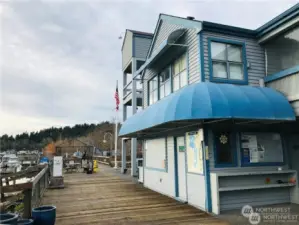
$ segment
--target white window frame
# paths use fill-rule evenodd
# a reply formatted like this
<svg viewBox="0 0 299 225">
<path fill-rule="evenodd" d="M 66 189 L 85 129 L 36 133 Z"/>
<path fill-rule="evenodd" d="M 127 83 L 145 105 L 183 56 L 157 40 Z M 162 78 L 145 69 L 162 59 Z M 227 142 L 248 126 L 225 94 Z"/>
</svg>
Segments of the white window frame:
<svg viewBox="0 0 299 225">
<path fill-rule="evenodd" d="M 176 59 L 172 65 L 172 78 L 173 82 L 172 84 L 173 92 L 178 90 L 187 85 L 188 83 L 188 79 L 187 62 L 188 64 L 187 54 L 185 53 L 182 55 L 177 59 Z M 179 66 L 179 71 L 176 75 L 175 72 L 175 66 L 178 62 Z M 179 80 L 179 84 L 177 89 L 175 89 L 176 84 L 175 83 L 175 79 L 178 78 Z M 182 76 L 186 75 L 185 76 L 186 83 L 184 84 L 182 84 Z M 184 65 L 186 66 L 183 68 L 181 68 L 181 63 L 185 60 Z"/>
</svg>

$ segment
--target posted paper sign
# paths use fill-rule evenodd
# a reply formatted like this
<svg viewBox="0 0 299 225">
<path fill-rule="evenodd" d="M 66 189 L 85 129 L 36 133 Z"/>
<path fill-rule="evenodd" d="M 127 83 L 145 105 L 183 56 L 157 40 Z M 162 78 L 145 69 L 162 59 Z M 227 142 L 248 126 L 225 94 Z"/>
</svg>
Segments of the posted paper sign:
<svg viewBox="0 0 299 225">
<path fill-rule="evenodd" d="M 53 161 L 53 177 L 60 177 L 62 176 L 62 172 L 63 160 L 62 156 L 54 156 Z"/>
<path fill-rule="evenodd" d="M 203 174 L 203 151 L 202 147 L 203 135 L 202 130 L 197 131 L 199 132 L 187 133 L 186 137 L 187 155 L 188 168 L 188 172 L 192 172 L 196 173 Z"/>
</svg>

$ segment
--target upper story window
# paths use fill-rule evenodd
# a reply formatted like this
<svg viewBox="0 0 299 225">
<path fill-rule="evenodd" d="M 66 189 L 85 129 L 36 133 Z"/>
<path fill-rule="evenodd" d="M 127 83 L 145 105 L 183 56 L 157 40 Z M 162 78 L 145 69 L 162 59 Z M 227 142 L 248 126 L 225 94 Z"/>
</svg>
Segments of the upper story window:
<svg viewBox="0 0 299 225">
<path fill-rule="evenodd" d="M 182 56 L 175 61 L 172 68 L 173 86 L 173 90 L 175 91 L 181 88 L 186 85 L 187 85 L 187 79 L 188 81 L 187 74 L 187 61 L 186 54 L 183 54 Z"/>
<path fill-rule="evenodd" d="M 243 43 L 232 41 L 225 40 L 221 40 L 210 38 L 209 41 L 209 49 L 210 53 L 209 57 L 210 65 L 210 81 L 220 82 L 233 83 L 246 84 L 247 82 L 246 60 L 245 53 L 245 46 Z"/>
<path fill-rule="evenodd" d="M 299 65 L 299 27 L 296 27 L 282 34 L 266 43 L 264 46 L 266 53 L 267 59 L 266 61 L 267 75 L 270 75 Z"/>
<path fill-rule="evenodd" d="M 160 93 L 160 100 L 171 93 L 171 85 L 170 72 L 170 68 L 168 67 L 162 71 L 159 75 L 159 79 Z"/>
<path fill-rule="evenodd" d="M 158 79 L 156 75 L 155 77 L 151 79 L 148 83 L 149 99 L 149 105 L 153 104 L 154 103 L 158 100 Z"/>
</svg>

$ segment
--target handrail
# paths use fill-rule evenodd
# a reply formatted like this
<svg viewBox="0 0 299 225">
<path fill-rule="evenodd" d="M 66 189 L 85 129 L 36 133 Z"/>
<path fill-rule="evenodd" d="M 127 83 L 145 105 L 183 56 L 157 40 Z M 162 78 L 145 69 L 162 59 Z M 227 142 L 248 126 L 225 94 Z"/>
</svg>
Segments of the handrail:
<svg viewBox="0 0 299 225">
<path fill-rule="evenodd" d="M 44 193 L 44 192 L 48 186 L 49 182 L 49 167 L 47 164 L 34 178 L 30 183 L 31 183 L 31 188 L 24 190 L 24 198 L 23 203 L 24 201 L 24 208 L 23 217 L 26 218 L 30 218 L 31 216 L 32 208 L 40 205 L 42 197 Z"/>
</svg>

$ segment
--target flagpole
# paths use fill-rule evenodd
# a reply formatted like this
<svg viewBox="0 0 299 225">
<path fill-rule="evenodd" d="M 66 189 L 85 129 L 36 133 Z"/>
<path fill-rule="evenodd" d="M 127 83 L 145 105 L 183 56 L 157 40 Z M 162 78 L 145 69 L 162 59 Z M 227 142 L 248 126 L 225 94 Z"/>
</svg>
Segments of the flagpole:
<svg viewBox="0 0 299 225">
<path fill-rule="evenodd" d="M 117 163 L 117 148 L 118 132 L 118 123 L 117 116 L 118 108 L 116 108 L 115 123 L 115 164 L 114 168 L 116 169 L 118 168 Z M 116 86 L 118 89 L 118 82 L 117 80 Z"/>
</svg>

